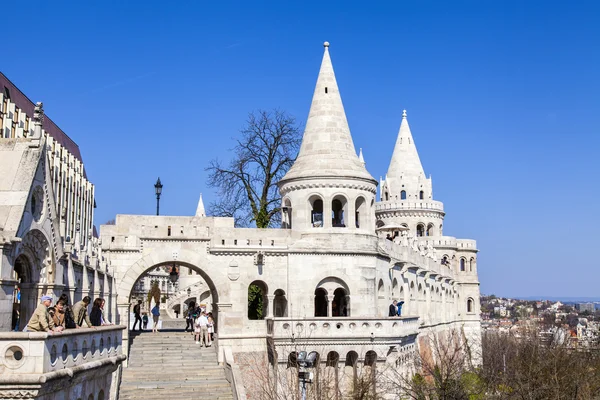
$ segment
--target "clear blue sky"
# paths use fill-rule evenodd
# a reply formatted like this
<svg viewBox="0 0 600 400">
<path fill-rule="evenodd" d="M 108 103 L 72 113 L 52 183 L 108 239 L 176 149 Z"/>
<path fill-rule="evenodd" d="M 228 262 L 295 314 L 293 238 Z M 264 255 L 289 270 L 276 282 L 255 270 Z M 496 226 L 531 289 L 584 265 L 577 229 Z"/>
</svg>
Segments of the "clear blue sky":
<svg viewBox="0 0 600 400">
<path fill-rule="evenodd" d="M 512 1 L 416 1 L 359 3 L 339 2 L 167 2 L 163 1 L 95 2 L 6 2 L 2 6 L 3 44 L 0 69 L 34 101 L 43 101 L 48 115 L 80 145 L 88 175 L 96 186 L 98 226 L 120 213 L 153 213 L 155 209 L 154 183 L 159 175 L 165 186 L 160 208 L 165 215 L 193 215 L 200 191 L 208 203 L 215 195 L 206 186 L 205 168 L 212 157 L 227 159 L 235 137 L 250 110 L 280 108 L 305 121 L 326 39 L 331 43 L 330 51 L 357 150 L 362 146 L 370 173 L 377 178 L 386 172 L 404 107 L 408 110 L 409 122 L 427 174 L 433 175 L 434 197 L 446 204 L 445 234 L 478 240 L 481 292 L 496 295 L 599 296 L 598 227 L 600 124 L 600 2 Z"/>
</svg>

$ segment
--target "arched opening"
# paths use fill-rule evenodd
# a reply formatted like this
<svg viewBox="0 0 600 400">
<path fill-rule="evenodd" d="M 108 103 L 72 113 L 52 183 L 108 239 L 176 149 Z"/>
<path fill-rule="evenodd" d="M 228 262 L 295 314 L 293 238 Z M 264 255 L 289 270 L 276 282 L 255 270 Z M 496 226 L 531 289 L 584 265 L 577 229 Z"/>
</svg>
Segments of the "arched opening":
<svg viewBox="0 0 600 400">
<path fill-rule="evenodd" d="M 13 294 L 13 298 L 11 324 L 11 330 L 16 331 L 22 331 L 29 319 L 30 313 L 32 313 L 34 309 L 29 309 L 30 304 L 25 300 L 29 298 L 30 286 L 31 265 L 25 255 L 20 255 L 16 260 L 14 266 L 14 272 L 13 279 L 17 282 Z"/>
<path fill-rule="evenodd" d="M 366 208 L 366 200 L 362 197 L 358 197 L 355 202 L 355 224 L 356 228 L 360 228 L 363 221 L 362 222 L 363 217 L 365 219 L 365 223 L 367 222 L 366 218 L 368 214 L 367 215 Z"/>
<path fill-rule="evenodd" d="M 367 388 L 371 394 L 372 398 L 376 398 L 376 372 L 377 354 L 374 350 L 369 350 L 365 355 L 364 366 L 364 370 L 365 374 L 364 378 L 368 384 Z"/>
<path fill-rule="evenodd" d="M 248 287 L 248 320 L 263 320 L 266 316 L 268 305 L 265 299 L 266 295 L 268 292 L 268 288 L 265 282 L 261 281 L 253 281 Z"/>
<path fill-rule="evenodd" d="M 328 306 L 327 301 L 327 291 L 322 288 L 318 288 L 315 290 L 314 307 L 315 307 L 314 314 L 315 317 L 327 317 L 327 310 Z"/>
<path fill-rule="evenodd" d="M 441 264 L 444 266 L 448 266 L 449 268 L 450 264 L 448 255 L 443 255 L 442 259 L 441 260 Z"/>
<path fill-rule="evenodd" d="M 385 201 L 389 201 L 389 194 L 386 190 L 385 195 Z"/>
<path fill-rule="evenodd" d="M 323 201 L 320 197 L 316 196 L 312 196 L 309 200 L 311 207 L 311 223 L 313 227 L 323 227 Z"/>
<path fill-rule="evenodd" d="M 287 301 L 285 293 L 282 289 L 277 289 L 274 293 L 274 317 L 287 317 Z"/>
<path fill-rule="evenodd" d="M 339 361 L 339 354 L 335 351 L 330 351 L 327 356 L 326 362 L 326 366 L 331 367 L 335 367 L 337 368 Z"/>
<path fill-rule="evenodd" d="M 406 192 L 407 191 L 403 190 L 401 192 L 401 200 L 406 200 Z"/>
<path fill-rule="evenodd" d="M 296 368 L 298 367 L 297 358 L 298 353 L 296 352 L 291 352 L 288 356 L 287 364 L 287 368 Z"/>
<path fill-rule="evenodd" d="M 434 236 L 434 225 L 432 224 L 428 224 L 426 234 L 428 236 Z"/>
<path fill-rule="evenodd" d="M 345 220 L 346 211 L 347 205 L 347 201 L 345 197 L 339 195 L 333 198 L 331 205 L 332 209 L 332 227 L 346 227 Z"/>
<path fill-rule="evenodd" d="M 332 316 L 345 317 L 349 315 L 349 308 L 347 302 L 347 295 L 346 291 L 342 288 L 337 288 L 334 292 L 334 298 L 332 306 Z"/>
<path fill-rule="evenodd" d="M 339 361 L 339 354 L 335 351 L 330 351 L 327 355 L 326 360 L 322 391 L 323 389 L 325 395 L 321 398 L 332 399 L 338 399 L 339 387 L 339 367 L 338 369 Z"/>
<path fill-rule="evenodd" d="M 398 282 L 396 278 L 394 278 L 392 284 L 392 299 L 396 299 L 397 301 L 396 297 L 398 294 Z"/>
<path fill-rule="evenodd" d="M 345 384 L 344 384 L 346 392 L 350 393 L 354 392 L 354 389 L 356 386 L 358 376 L 357 371 L 358 354 L 354 351 L 349 351 L 346 356 L 344 367 Z"/>
<path fill-rule="evenodd" d="M 438 235 L 441 236 L 443 236 L 443 224 L 440 224 L 439 227 Z"/>
<path fill-rule="evenodd" d="M 460 260 L 460 271 L 464 272 L 465 270 L 465 260 L 466 259 L 462 258 Z"/>
<path fill-rule="evenodd" d="M 422 200 L 424 199 L 424 191 L 421 190 L 419 193 L 419 199 Z"/>
<path fill-rule="evenodd" d="M 105 400 L 105 397 L 104 390 L 100 390 L 99 394 L 98 395 L 98 400 Z"/>
<path fill-rule="evenodd" d="M 281 209 L 282 211 L 282 228 L 285 229 L 291 229 L 292 227 L 292 205 L 290 199 L 286 198 L 283 203 L 283 205 Z"/>
<path fill-rule="evenodd" d="M 470 258 L 469 265 L 469 272 L 473 272 L 473 271 L 475 267 L 475 260 L 474 258 Z"/>
<path fill-rule="evenodd" d="M 418 224 L 416 229 L 417 237 L 423 237 L 424 235 L 425 228 L 423 224 Z"/>
<path fill-rule="evenodd" d="M 467 301 L 467 312 L 469 313 L 473 313 L 474 311 L 474 302 L 472 298 L 469 298 Z"/>
</svg>

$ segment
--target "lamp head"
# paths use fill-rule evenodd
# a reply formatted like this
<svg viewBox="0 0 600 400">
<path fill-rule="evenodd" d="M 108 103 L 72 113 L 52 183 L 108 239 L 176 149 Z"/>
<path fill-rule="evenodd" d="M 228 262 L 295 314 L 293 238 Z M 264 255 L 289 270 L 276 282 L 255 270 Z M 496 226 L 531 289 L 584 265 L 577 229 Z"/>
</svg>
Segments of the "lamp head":
<svg viewBox="0 0 600 400">
<path fill-rule="evenodd" d="M 160 178 L 158 178 L 157 181 L 154 186 L 155 187 L 155 191 L 156 195 L 160 195 L 161 194 L 163 185 L 162 184 L 160 180 Z"/>
</svg>

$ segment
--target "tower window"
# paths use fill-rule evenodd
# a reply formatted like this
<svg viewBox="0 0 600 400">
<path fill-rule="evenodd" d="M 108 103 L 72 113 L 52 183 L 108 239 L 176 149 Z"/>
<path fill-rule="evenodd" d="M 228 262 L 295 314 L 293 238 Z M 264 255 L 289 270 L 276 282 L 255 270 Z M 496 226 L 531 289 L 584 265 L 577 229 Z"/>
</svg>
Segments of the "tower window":
<svg viewBox="0 0 600 400">
<path fill-rule="evenodd" d="M 418 224 L 417 227 L 417 237 L 423 237 L 424 235 L 425 228 L 423 224 Z"/>
<path fill-rule="evenodd" d="M 421 190 L 419 193 L 419 199 L 422 199 L 420 200 L 424 199 L 424 191 Z"/>
<path fill-rule="evenodd" d="M 401 192 L 401 200 L 406 200 L 406 192 L 407 191 L 403 190 Z"/>
<path fill-rule="evenodd" d="M 325 92 L 327 95 L 328 91 L 328 89 L 326 86 L 325 88 Z"/>
</svg>

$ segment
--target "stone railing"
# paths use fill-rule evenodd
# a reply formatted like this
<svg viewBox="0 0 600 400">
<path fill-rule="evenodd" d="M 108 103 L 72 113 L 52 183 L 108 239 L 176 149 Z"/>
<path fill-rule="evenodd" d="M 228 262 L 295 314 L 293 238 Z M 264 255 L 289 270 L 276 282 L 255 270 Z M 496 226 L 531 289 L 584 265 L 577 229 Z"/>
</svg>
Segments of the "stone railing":
<svg viewBox="0 0 600 400">
<path fill-rule="evenodd" d="M 294 318 L 273 318 L 267 319 L 267 335 L 276 340 L 292 341 L 296 340 L 315 341 L 325 340 L 329 341 L 337 339 L 345 341 L 360 340 L 372 341 L 393 340 L 409 336 L 417 335 L 419 328 L 419 318 L 415 316 L 385 318 L 377 317 L 366 317 L 354 318 L 350 317 Z"/>
<path fill-rule="evenodd" d="M 383 201 L 375 203 L 375 211 L 378 212 L 389 210 L 430 210 L 442 212 L 444 211 L 443 203 L 439 201 L 432 200 L 428 201 L 424 200 L 417 201 L 401 200 L 392 200 L 388 201 Z"/>
<path fill-rule="evenodd" d="M 122 348 L 122 331 L 125 326 L 102 326 L 104 327 L 74 329 L 52 334 L 45 332 L 16 332 L 0 333 L 0 394 L 7 395 L 11 398 L 53 398 L 54 394 L 59 394 L 61 398 L 79 398 L 84 391 L 96 395 L 100 393 L 107 398 L 115 398 L 120 378 L 119 368 L 126 358 Z M 89 397 L 86 392 L 84 398 Z"/>
<path fill-rule="evenodd" d="M 247 398 L 245 389 L 243 383 L 241 372 L 239 366 L 235 363 L 231 348 L 227 347 L 222 348 L 226 378 L 231 385 L 233 394 L 234 394 L 234 399 L 239 400 L 246 400 Z"/>
<path fill-rule="evenodd" d="M 45 332 L 14 332 L 0 333 L 0 371 L 3 380 L 11 376 L 21 376 L 33 374 L 40 375 L 66 369 L 73 369 L 91 363 L 103 363 L 108 362 L 114 364 L 120 363 L 126 358 L 122 353 L 122 331 L 125 326 L 101 326 L 103 327 L 74 329 L 52 334 Z"/>
</svg>

